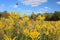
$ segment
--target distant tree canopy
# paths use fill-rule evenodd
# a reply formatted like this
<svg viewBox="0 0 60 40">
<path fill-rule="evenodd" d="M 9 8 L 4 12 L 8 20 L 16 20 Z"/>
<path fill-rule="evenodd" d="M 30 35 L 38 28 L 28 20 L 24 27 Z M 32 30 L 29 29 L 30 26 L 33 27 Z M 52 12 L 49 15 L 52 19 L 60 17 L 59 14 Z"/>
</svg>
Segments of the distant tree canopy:
<svg viewBox="0 0 60 40">
<path fill-rule="evenodd" d="M 52 20 L 60 20 L 60 12 L 55 11 L 52 16 Z"/>
<path fill-rule="evenodd" d="M 4 17 L 7 18 L 9 14 L 7 11 L 3 11 L 5 12 L 0 12 L 0 17 Z"/>
<path fill-rule="evenodd" d="M 38 15 L 44 15 L 45 16 L 45 20 L 48 21 L 55 21 L 60 20 L 60 12 L 56 11 L 53 13 L 45 13 L 41 14 L 43 13 L 39 13 L 35 14 L 33 11 L 32 14 L 28 17 L 31 17 L 29 18 L 35 20 Z M 6 11 L 2 12 L 0 12 L 0 18 L 3 17 L 7 18 L 9 15 L 10 14 Z"/>
</svg>

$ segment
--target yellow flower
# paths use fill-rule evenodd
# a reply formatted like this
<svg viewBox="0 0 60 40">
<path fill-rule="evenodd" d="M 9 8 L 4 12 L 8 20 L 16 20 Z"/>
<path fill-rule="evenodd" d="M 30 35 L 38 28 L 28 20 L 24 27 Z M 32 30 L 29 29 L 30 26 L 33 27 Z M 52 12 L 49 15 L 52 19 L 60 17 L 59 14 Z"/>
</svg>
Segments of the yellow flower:
<svg viewBox="0 0 60 40">
<path fill-rule="evenodd" d="M 29 17 L 24 17 L 23 20 L 25 22 L 27 22 L 29 19 Z"/>
<path fill-rule="evenodd" d="M 18 19 L 20 17 L 19 13 L 11 12 L 10 13 L 9 19 L 10 17 L 10 19 L 13 18 Z"/>
<path fill-rule="evenodd" d="M 9 37 L 5 34 L 4 35 L 4 40 L 16 40 L 17 37 L 14 37 L 13 39 Z"/>
<path fill-rule="evenodd" d="M 13 40 L 11 38 L 4 34 L 4 40 Z"/>
<path fill-rule="evenodd" d="M 49 35 L 49 31 L 46 31 L 45 34 L 48 35 Z"/>
<path fill-rule="evenodd" d="M 36 18 L 39 20 L 44 20 L 46 18 L 42 15 L 40 15 Z"/>
<path fill-rule="evenodd" d="M 12 26 L 8 26 L 4 28 L 6 29 L 4 30 L 11 30 L 15 28 Z"/>
<path fill-rule="evenodd" d="M 23 33 L 26 35 L 30 34 L 29 33 L 29 30 L 28 29 L 24 29 Z"/>
<path fill-rule="evenodd" d="M 28 20 L 27 25 L 28 28 L 32 26 L 32 22 L 30 20 L 29 22 Z"/>
<path fill-rule="evenodd" d="M 39 30 L 41 28 L 39 24 L 36 24 L 36 29 Z"/>
<path fill-rule="evenodd" d="M 14 40 L 18 37 L 16 36 L 12 39 Z"/>
<path fill-rule="evenodd" d="M 39 38 L 37 37 L 41 34 L 39 32 L 35 31 L 34 32 L 30 32 L 29 35 L 32 39 Z"/>
<path fill-rule="evenodd" d="M 23 20 L 18 20 L 20 21 L 17 23 L 22 24 L 25 22 Z"/>
<path fill-rule="evenodd" d="M 2 22 L 0 20 L 0 28 L 1 30 L 4 26 Z"/>
</svg>

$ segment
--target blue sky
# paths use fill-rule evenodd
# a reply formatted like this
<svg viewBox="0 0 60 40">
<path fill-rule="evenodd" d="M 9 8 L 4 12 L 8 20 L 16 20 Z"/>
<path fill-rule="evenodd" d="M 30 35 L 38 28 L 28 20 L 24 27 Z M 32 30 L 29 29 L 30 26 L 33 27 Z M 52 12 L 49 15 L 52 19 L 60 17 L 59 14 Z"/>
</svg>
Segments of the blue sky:
<svg viewBox="0 0 60 40">
<path fill-rule="evenodd" d="M 32 10 L 33 11 L 36 13 L 40 13 L 49 12 L 60 11 L 60 0 L 0 0 L 0 12 L 2 12 L 6 10 L 9 12 L 12 11 L 16 12 L 20 12 L 20 14 L 25 14 L 23 13 L 31 14 Z M 18 3 L 18 5 L 15 4 Z"/>
</svg>

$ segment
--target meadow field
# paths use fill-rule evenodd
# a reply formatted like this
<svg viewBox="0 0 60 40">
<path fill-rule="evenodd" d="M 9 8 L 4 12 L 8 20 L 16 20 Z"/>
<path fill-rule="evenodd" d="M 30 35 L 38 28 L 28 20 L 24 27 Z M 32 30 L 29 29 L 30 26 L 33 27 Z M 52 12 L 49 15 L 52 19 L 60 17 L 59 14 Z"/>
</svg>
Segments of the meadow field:
<svg viewBox="0 0 60 40">
<path fill-rule="evenodd" d="M 0 40 L 60 40 L 60 21 L 47 21 L 43 20 L 45 19 L 45 16 L 39 15 L 37 16 L 35 20 L 29 18 L 28 15 L 24 14 L 22 18 L 20 18 L 20 14 L 18 13 L 11 12 L 9 16 L 8 17 L 8 18 L 1 17 L 0 20 Z"/>
</svg>

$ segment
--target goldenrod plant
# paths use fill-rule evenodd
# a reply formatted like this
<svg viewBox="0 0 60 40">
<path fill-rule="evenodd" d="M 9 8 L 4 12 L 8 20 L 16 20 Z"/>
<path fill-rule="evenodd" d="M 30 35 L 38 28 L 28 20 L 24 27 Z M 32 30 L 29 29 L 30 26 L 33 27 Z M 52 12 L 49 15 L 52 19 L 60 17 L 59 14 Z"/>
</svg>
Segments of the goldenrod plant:
<svg viewBox="0 0 60 40">
<path fill-rule="evenodd" d="M 1 17 L 0 20 L 0 40 L 60 40 L 60 21 L 44 21 L 45 17 L 44 15 L 38 15 L 36 18 L 36 20 L 30 19 L 27 14 L 24 14 L 21 19 L 20 16 L 21 18 L 20 14 L 15 12 L 10 12 L 10 16 L 9 14 L 8 18 Z"/>
</svg>

